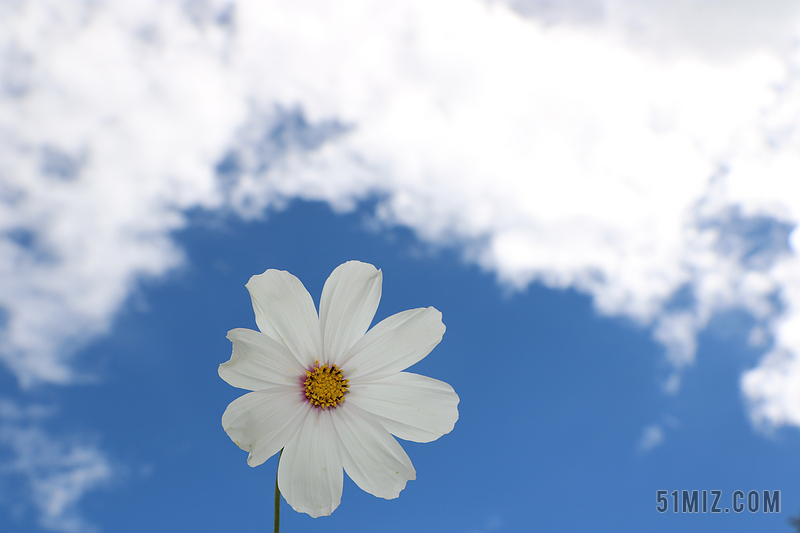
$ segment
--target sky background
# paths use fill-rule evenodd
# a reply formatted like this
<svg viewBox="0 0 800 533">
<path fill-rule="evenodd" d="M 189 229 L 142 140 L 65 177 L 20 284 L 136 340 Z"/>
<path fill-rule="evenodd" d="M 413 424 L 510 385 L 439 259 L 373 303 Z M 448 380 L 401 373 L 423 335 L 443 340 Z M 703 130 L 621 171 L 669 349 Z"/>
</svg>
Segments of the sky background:
<svg viewBox="0 0 800 533">
<path fill-rule="evenodd" d="M 418 472 L 396 501 L 377 500 L 346 479 L 342 503 L 332 516 L 312 519 L 283 507 L 283 531 L 448 531 L 470 533 L 533 531 L 792 531 L 787 519 L 800 513 L 800 116 L 800 4 L 793 0 L 602 0 L 202 1 L 3 1 L 0 9 L 0 532 L 34 532 L 270 530 L 276 458 L 253 470 L 219 424 L 226 405 L 242 394 L 218 378 L 217 366 L 230 358 L 229 329 L 256 327 L 245 282 L 270 267 L 296 274 L 317 302 L 325 279 L 338 264 L 357 258 L 384 270 L 383 298 L 374 322 L 406 309 L 434 305 L 448 328 L 442 343 L 412 370 L 450 383 L 462 399 L 454 431 L 430 444 L 402 443 Z M 781 491 L 781 513 L 681 514 L 656 512 L 656 490 L 721 490 L 724 509 L 735 491 Z"/>
</svg>

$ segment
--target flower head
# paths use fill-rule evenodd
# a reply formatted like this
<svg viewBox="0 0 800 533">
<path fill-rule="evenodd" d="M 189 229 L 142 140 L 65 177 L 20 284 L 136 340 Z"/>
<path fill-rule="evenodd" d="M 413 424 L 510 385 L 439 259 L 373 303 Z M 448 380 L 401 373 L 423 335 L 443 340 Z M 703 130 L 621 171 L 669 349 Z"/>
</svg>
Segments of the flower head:
<svg viewBox="0 0 800 533">
<path fill-rule="evenodd" d="M 287 502 L 297 511 L 316 517 L 331 514 L 341 501 L 344 469 L 358 486 L 369 493 L 388 499 L 396 498 L 407 482 L 417 477 L 411 461 L 393 436 L 416 442 L 430 442 L 451 431 L 458 417 L 458 396 L 446 382 L 403 371 L 426 356 L 441 340 L 445 330 L 439 311 L 432 307 L 413 309 L 390 316 L 368 331 L 381 297 L 382 272 L 371 265 L 353 260 L 337 267 L 325 283 L 321 297 L 319 315 L 307 290 L 297 278 L 285 271 L 271 270 L 252 277 L 248 283 L 259 332 L 247 329 L 232 329 L 227 336 L 234 344 L 231 359 L 219 367 L 219 375 L 232 386 L 253 391 L 231 402 L 221 419 L 224 430 L 239 447 L 249 452 L 248 465 L 257 467 L 283 448 L 278 470 L 278 485 Z"/>
</svg>

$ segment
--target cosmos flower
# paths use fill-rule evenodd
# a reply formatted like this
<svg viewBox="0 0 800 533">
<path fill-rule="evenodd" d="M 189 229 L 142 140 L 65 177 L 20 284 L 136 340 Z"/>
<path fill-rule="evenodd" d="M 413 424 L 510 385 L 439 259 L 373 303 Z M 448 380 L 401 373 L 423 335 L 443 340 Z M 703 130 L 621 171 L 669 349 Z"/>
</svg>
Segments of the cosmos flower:
<svg viewBox="0 0 800 533">
<path fill-rule="evenodd" d="M 319 317 L 310 294 L 296 277 L 284 271 L 270 270 L 252 277 L 248 284 L 259 332 L 247 329 L 232 329 L 227 336 L 234 344 L 231 360 L 219 366 L 219 376 L 232 386 L 252 391 L 230 403 L 222 418 L 223 429 L 240 448 L 249 452 L 248 465 L 257 467 L 283 448 L 278 470 L 278 485 L 287 502 L 297 511 L 316 517 L 331 514 L 341 501 L 344 470 L 360 488 L 378 497 L 394 499 L 417 474 L 410 460 L 394 437 L 417 442 L 430 442 L 451 431 L 458 417 L 458 396 L 448 384 L 434 379 L 402 371 L 425 357 L 440 342 L 445 331 L 440 312 L 432 307 L 408 310 L 387 318 L 368 331 L 381 297 L 382 273 L 372 265 L 352 260 L 336 268 L 325 283 L 321 297 Z"/>
</svg>

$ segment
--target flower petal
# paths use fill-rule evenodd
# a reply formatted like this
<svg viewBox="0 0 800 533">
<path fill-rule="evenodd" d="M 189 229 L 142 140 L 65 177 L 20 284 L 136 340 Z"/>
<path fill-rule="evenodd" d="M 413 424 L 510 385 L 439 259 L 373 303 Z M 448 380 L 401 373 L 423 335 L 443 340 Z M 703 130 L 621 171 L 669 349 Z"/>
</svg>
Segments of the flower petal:
<svg viewBox="0 0 800 533">
<path fill-rule="evenodd" d="M 355 380 L 374 381 L 398 373 L 424 358 L 440 342 L 445 331 L 445 327 L 441 320 L 441 313 L 433 307 L 408 310 L 391 316 L 382 321 L 370 330 L 353 347 L 346 357 L 346 362 L 340 366 L 353 387 Z"/>
<path fill-rule="evenodd" d="M 340 364 L 344 362 L 342 358 L 348 351 L 366 332 L 373 319 L 381 297 L 382 273 L 371 264 L 354 261 L 349 261 L 336 268 L 327 280 L 322 291 L 319 316 L 325 361 L 330 364 Z"/>
<path fill-rule="evenodd" d="M 238 328 L 228 332 L 227 338 L 233 343 L 233 351 L 229 361 L 220 365 L 218 371 L 220 377 L 232 386 L 253 391 L 265 389 L 275 385 L 296 385 L 304 374 L 305 370 L 302 365 L 291 353 L 285 345 L 274 340 L 261 332 L 243 328 Z"/>
<path fill-rule="evenodd" d="M 275 388 L 248 393 L 230 403 L 222 417 L 222 426 L 231 439 L 242 449 L 249 452 L 248 463 L 251 467 L 260 465 L 285 446 L 297 432 L 301 425 L 304 413 L 308 411 L 308 405 L 301 393 L 290 388 L 280 386 Z"/>
<path fill-rule="evenodd" d="M 294 510 L 306 513 L 313 517 L 330 515 L 340 504 L 343 487 L 343 470 L 338 440 L 333 426 L 331 409 L 310 408 L 301 427 L 286 446 L 280 460 L 278 471 L 278 483 L 281 493 Z"/>
<path fill-rule="evenodd" d="M 372 415 L 392 434 L 402 439 L 417 442 L 430 442 L 451 431 L 458 419 L 458 409 L 459 397 L 450 385 L 435 379 L 411 373 L 402 372 L 379 381 L 364 383 L 359 383 L 351 388 L 347 396 L 347 402 L 357 406 Z"/>
<path fill-rule="evenodd" d="M 416 479 L 416 473 L 410 460 L 401 446 L 375 419 L 355 405 L 346 401 L 337 407 L 333 417 L 333 422 L 341 444 L 341 453 L 344 469 L 353 481 L 363 490 L 376 496 L 388 499 L 396 498 L 405 487 L 407 481 Z"/>
<path fill-rule="evenodd" d="M 291 352 L 306 368 L 313 366 L 321 354 L 321 343 L 317 313 L 312 298 L 299 279 L 287 272 L 270 269 L 261 274 L 251 277 L 246 286 L 251 296 L 257 324 L 261 332 L 286 345 Z"/>
</svg>

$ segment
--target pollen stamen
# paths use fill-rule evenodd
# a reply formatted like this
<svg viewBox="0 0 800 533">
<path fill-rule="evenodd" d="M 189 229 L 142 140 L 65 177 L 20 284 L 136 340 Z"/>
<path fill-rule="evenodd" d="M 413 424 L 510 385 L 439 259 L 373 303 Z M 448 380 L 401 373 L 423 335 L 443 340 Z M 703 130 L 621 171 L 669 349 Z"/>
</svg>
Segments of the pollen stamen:
<svg viewBox="0 0 800 533">
<path fill-rule="evenodd" d="M 325 409 L 329 407 L 335 407 L 344 400 L 344 395 L 347 391 L 349 387 L 349 380 L 343 378 L 343 372 L 336 364 L 329 368 L 327 364 L 320 366 L 317 360 L 316 367 L 306 372 L 307 377 L 304 383 L 306 397 L 312 405 Z"/>
</svg>

